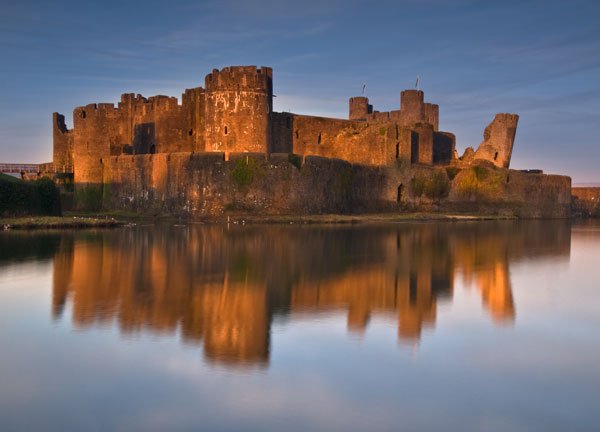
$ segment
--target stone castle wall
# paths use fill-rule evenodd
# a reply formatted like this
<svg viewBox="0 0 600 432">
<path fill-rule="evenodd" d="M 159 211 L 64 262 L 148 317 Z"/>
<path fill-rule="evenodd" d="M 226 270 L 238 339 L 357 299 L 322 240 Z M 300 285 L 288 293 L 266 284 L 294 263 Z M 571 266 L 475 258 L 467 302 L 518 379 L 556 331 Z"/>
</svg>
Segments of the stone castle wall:
<svg viewBox="0 0 600 432">
<path fill-rule="evenodd" d="M 570 205 L 570 178 L 561 176 L 533 175 L 511 170 L 479 167 L 460 170 L 453 178 L 444 167 L 417 166 L 407 169 L 401 166 L 378 167 L 348 163 L 343 160 L 319 157 L 277 153 L 272 154 L 234 153 L 226 161 L 224 153 L 207 152 L 201 153 L 181 153 L 108 157 L 103 164 L 102 200 L 102 207 L 107 210 L 124 210 L 152 214 L 182 215 L 192 217 L 218 216 L 228 212 L 244 212 L 275 215 L 329 213 L 352 213 L 409 210 L 429 210 L 478 211 L 509 216 L 534 217 L 568 217 Z M 443 186 L 428 184 L 434 178 Z"/>
<path fill-rule="evenodd" d="M 349 100 L 349 120 L 273 112 L 273 77 L 271 67 L 232 66 L 206 74 L 204 86 L 185 90 L 181 99 L 165 96 L 144 97 L 125 93 L 118 104 L 90 104 L 73 110 L 73 130 L 67 130 L 63 115 L 53 114 L 54 172 L 73 172 L 76 192 L 90 188 L 103 191 L 102 205 L 106 208 L 189 215 L 215 215 L 234 209 L 272 214 L 395 210 L 407 208 L 445 207 L 461 209 L 483 205 L 485 211 L 505 211 L 526 215 L 562 215 L 570 180 L 562 177 L 538 176 L 508 171 L 518 120 L 515 114 L 498 114 L 484 131 L 484 140 L 476 151 L 470 148 L 460 160 L 456 154 L 456 139 L 453 134 L 439 130 L 439 106 L 425 101 L 423 91 L 405 90 L 400 93 L 400 110 L 376 112 L 366 96 L 354 97 Z M 525 212 L 528 203 L 543 209 Z"/>
<path fill-rule="evenodd" d="M 600 187 L 572 187 L 572 201 L 573 211 L 576 216 L 587 217 L 591 216 L 596 217 L 600 217 Z"/>
<path fill-rule="evenodd" d="M 195 216 L 212 216 L 221 214 L 226 211 L 255 211 L 264 214 L 300 214 L 330 212 L 341 213 L 349 211 L 351 165 L 345 161 L 307 156 L 302 164 L 301 158 L 283 154 L 272 154 L 267 161 L 266 154 L 233 153 L 226 162 L 224 153 L 208 152 L 204 153 L 180 153 L 109 157 L 104 167 L 103 206 L 107 209 L 121 209 L 150 213 Z"/>
</svg>

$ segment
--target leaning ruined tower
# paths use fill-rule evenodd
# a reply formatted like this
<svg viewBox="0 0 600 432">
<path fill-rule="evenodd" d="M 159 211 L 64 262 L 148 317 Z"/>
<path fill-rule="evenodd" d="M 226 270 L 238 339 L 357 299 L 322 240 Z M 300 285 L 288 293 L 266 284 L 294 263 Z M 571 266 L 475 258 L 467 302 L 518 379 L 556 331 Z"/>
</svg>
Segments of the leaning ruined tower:
<svg viewBox="0 0 600 432">
<path fill-rule="evenodd" d="M 219 70 L 214 70 L 205 77 L 205 123 L 204 138 L 207 151 L 232 152 L 261 152 L 266 153 L 270 151 L 272 104 L 273 95 L 272 88 L 272 69 L 267 67 L 258 68 L 254 66 L 232 66 Z"/>
</svg>

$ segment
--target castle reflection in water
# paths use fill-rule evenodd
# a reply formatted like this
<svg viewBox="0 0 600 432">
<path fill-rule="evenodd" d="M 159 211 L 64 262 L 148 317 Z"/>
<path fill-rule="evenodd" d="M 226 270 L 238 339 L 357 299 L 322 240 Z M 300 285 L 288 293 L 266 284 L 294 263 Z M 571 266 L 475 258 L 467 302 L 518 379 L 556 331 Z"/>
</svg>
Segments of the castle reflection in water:
<svg viewBox="0 0 600 432">
<path fill-rule="evenodd" d="M 554 223 L 550 226 L 543 222 L 498 222 L 415 224 L 363 228 L 349 227 L 324 228 L 275 226 L 219 226 L 153 227 L 60 235 L 54 255 L 53 316 L 60 320 L 66 305 L 71 305 L 73 325 L 80 328 L 117 323 L 122 333 L 149 332 L 179 334 L 185 343 L 203 344 L 205 359 L 228 365 L 268 365 L 271 323 L 276 315 L 311 314 L 332 311 L 346 311 L 348 330 L 361 333 L 368 325 L 370 317 L 379 314 L 395 316 L 399 340 L 413 342 L 420 338 L 424 327 L 435 325 L 437 303 L 452 299 L 455 278 L 460 275 L 467 284 L 479 290 L 483 305 L 495 322 L 510 323 L 515 319 L 516 311 L 511 289 L 510 264 L 521 260 L 547 256 L 568 257 L 570 250 L 570 225 Z"/>
</svg>

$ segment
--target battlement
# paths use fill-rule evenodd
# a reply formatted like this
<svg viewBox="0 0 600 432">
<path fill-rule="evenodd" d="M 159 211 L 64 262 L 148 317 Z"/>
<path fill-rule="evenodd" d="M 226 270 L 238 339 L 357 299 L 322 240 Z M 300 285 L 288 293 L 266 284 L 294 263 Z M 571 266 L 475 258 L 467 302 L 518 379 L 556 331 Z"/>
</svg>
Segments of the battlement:
<svg viewBox="0 0 600 432">
<path fill-rule="evenodd" d="M 205 92 L 204 88 L 200 87 L 195 87 L 197 88 L 185 89 L 183 94 L 182 95 L 182 105 L 188 105 L 192 103 L 192 101 L 193 101 L 197 100 L 203 96 Z"/>
<path fill-rule="evenodd" d="M 264 92 L 268 94 L 272 94 L 272 68 L 267 67 L 245 66 L 231 66 L 219 70 L 215 69 L 205 77 L 205 88 L 207 92 L 220 91 L 253 91 Z"/>
<path fill-rule="evenodd" d="M 373 106 L 369 104 L 369 98 L 362 96 L 357 97 L 351 97 L 349 101 L 349 119 L 352 120 L 366 121 L 368 117 L 373 111 Z"/>
<path fill-rule="evenodd" d="M 73 116 L 75 124 L 82 120 L 84 121 L 89 118 L 108 117 L 113 117 L 117 114 L 118 110 L 113 103 L 92 103 L 85 106 L 76 107 L 73 112 Z"/>
</svg>

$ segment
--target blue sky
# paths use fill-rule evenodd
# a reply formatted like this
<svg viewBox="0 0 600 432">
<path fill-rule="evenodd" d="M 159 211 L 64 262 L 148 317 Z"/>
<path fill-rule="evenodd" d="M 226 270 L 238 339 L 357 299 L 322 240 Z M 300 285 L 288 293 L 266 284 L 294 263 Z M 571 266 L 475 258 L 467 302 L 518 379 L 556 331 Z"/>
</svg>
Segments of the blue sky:
<svg viewBox="0 0 600 432">
<path fill-rule="evenodd" d="M 400 90 L 413 87 L 417 74 L 428 101 L 440 104 L 440 128 L 456 133 L 459 152 L 481 142 L 483 130 L 497 112 L 513 112 L 521 115 L 512 162 L 513 168 L 541 168 L 548 172 L 572 175 L 574 182 L 600 182 L 600 141 L 597 128 L 600 123 L 600 1 L 449 1 L 437 0 L 391 1 L 265 0 L 175 1 L 3 1 L 0 10 L 0 162 L 41 162 L 51 160 L 51 112 L 64 113 L 71 128 L 73 107 L 93 102 L 117 102 L 122 92 L 181 96 L 183 89 L 203 85 L 204 76 L 212 69 L 232 65 L 258 64 L 274 67 L 275 110 L 346 118 L 348 97 L 360 94 L 363 82 L 372 104 L 379 110 L 398 109 Z"/>
</svg>

